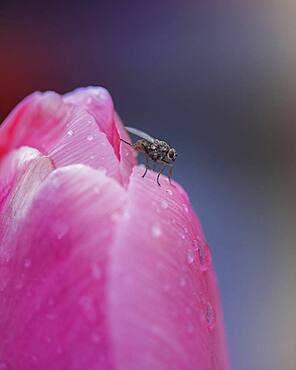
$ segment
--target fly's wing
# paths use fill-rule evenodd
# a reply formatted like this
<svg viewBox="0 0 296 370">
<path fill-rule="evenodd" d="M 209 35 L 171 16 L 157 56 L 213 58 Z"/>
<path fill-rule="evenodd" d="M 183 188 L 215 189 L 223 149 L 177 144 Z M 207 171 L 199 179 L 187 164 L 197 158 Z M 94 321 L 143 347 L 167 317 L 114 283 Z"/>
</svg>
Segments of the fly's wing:
<svg viewBox="0 0 296 370">
<path fill-rule="evenodd" d="M 152 143 L 156 140 L 155 139 L 149 135 L 143 132 L 142 131 L 135 128 L 129 127 L 125 127 L 128 132 L 141 138 L 144 139 L 149 142 Z"/>
</svg>

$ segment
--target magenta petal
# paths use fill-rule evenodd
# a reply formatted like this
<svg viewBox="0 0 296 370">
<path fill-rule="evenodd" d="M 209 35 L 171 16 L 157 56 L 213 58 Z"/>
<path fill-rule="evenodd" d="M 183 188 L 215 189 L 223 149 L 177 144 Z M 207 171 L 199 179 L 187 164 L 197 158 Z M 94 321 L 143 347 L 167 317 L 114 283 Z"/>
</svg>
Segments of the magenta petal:
<svg viewBox="0 0 296 370">
<path fill-rule="evenodd" d="M 101 173 L 79 165 L 56 170 L 49 175 L 37 193 L 25 218 L 19 227 L 14 239 L 4 247 L 10 249 L 13 244 L 15 252 L 9 261 L 3 261 L 0 273 L 9 271 L 8 280 L 0 295 L 0 355 L 7 368 L 16 370 L 51 369 L 113 369 L 112 365 L 113 359 L 108 327 L 109 323 L 106 308 L 106 284 L 110 245 L 114 235 L 118 216 L 122 211 L 126 202 L 126 193 L 118 184 Z"/>
<path fill-rule="evenodd" d="M 170 185 L 167 178 L 161 177 L 161 188 L 156 184 L 156 174 L 149 171 L 145 179 L 141 178 L 144 168 L 134 167 L 135 154 L 132 148 L 119 139 L 129 140 L 127 134 L 114 110 L 112 101 L 106 90 L 99 88 L 85 88 L 63 96 L 53 93 L 37 93 L 25 99 L 10 115 L 0 129 L 0 369 L 11 370 L 83 370 L 205 370 L 209 369 L 229 370 L 217 284 L 213 270 L 210 251 L 186 194 L 176 182 Z"/>
<path fill-rule="evenodd" d="M 127 140 L 129 139 L 120 119 L 114 110 L 112 99 L 107 90 L 101 87 L 90 87 L 86 88 L 79 88 L 70 93 L 65 95 L 64 100 L 65 102 L 69 102 L 83 108 L 93 116 L 97 124 L 100 128 L 100 130 L 106 134 L 107 138 L 112 146 L 117 157 L 120 161 L 120 172 L 122 175 L 122 180 L 124 185 L 128 184 L 128 179 L 135 164 L 135 157 L 133 149 L 129 146 L 120 142 L 120 138 Z"/>
<path fill-rule="evenodd" d="M 124 219 L 117 230 L 116 241 L 113 246 L 110 270 L 109 299 L 109 314 L 116 369 L 133 370 L 166 370 L 196 370 L 215 369 L 224 370 L 229 368 L 224 342 L 221 313 L 215 279 L 211 263 L 210 252 L 183 190 L 176 186 L 170 186 L 166 179 L 162 181 L 163 185 L 160 189 L 155 180 L 155 174 L 150 174 L 148 178 L 141 179 L 142 169 L 136 168 L 130 180 L 129 191 L 129 200 Z"/>
<path fill-rule="evenodd" d="M 86 88 L 80 88 L 70 93 L 65 95 L 64 100 L 65 102 L 69 102 L 80 107 L 85 108 L 95 119 L 102 132 L 105 133 L 117 156 L 120 160 L 119 148 L 120 144 L 120 140 L 118 131 L 114 122 L 114 109 L 112 99 L 110 95 L 107 90 L 101 87 L 90 87 Z"/>
<path fill-rule="evenodd" d="M 0 156 L 10 150 L 24 145 L 33 147 L 51 158 L 56 167 L 79 163 L 87 165 L 97 169 L 105 169 L 107 174 L 123 184 L 127 183 L 134 161 L 122 171 L 120 163 L 119 140 L 119 135 L 114 117 L 114 113 L 112 101 L 105 89 L 82 89 L 78 92 L 69 94 L 64 98 L 53 92 L 42 93 L 36 93 L 28 97 L 16 107 L 6 120 L 0 129 Z M 126 150 L 131 151 L 130 147 Z"/>
<path fill-rule="evenodd" d="M 6 155 L 0 163 L 0 239 L 2 242 L 0 245 L 0 258 L 10 258 L 11 251 L 6 244 L 11 239 L 14 241 L 16 231 L 19 222 L 26 217 L 26 213 L 36 192 L 43 181 L 53 169 L 52 162 L 35 149 L 26 147 L 13 151 Z M 4 284 L 4 279 L 1 283 Z"/>
</svg>

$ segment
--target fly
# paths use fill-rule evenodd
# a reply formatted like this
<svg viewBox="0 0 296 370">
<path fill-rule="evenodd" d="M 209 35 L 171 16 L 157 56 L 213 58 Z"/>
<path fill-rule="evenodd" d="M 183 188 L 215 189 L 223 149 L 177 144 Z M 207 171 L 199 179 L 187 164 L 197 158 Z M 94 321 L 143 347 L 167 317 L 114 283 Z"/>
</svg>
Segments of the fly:
<svg viewBox="0 0 296 370">
<path fill-rule="evenodd" d="M 143 179 L 146 175 L 149 168 L 149 159 L 153 161 L 153 171 L 156 163 L 160 164 L 160 168 L 157 177 L 157 182 L 159 186 L 161 185 L 159 181 L 160 176 L 163 172 L 166 167 L 169 167 L 168 177 L 171 184 L 171 180 L 173 169 L 173 162 L 176 160 L 177 154 L 176 150 L 170 146 L 167 142 L 157 139 L 135 128 L 130 127 L 126 127 L 126 130 L 130 133 L 140 138 L 139 140 L 132 144 L 122 139 L 120 140 L 131 146 L 138 152 L 144 153 L 145 157 L 145 171 L 143 175 L 142 174 Z"/>
</svg>

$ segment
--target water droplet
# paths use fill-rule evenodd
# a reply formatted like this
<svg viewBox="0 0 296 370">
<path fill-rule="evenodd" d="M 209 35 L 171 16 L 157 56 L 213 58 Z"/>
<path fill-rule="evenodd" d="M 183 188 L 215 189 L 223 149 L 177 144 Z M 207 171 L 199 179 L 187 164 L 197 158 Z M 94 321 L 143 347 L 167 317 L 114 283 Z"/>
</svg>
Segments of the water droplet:
<svg viewBox="0 0 296 370">
<path fill-rule="evenodd" d="M 93 332 L 91 336 L 91 339 L 93 343 L 99 343 L 101 341 L 101 337 L 98 333 L 94 332 Z"/>
<path fill-rule="evenodd" d="M 83 296 L 79 301 L 79 305 L 80 305 L 86 317 L 90 322 L 94 322 L 95 321 L 97 316 L 95 307 L 93 301 L 90 297 L 86 296 Z"/>
<path fill-rule="evenodd" d="M 124 220 L 129 220 L 131 217 L 130 212 L 127 210 L 125 210 L 122 217 L 123 217 Z"/>
<path fill-rule="evenodd" d="M 185 309 L 185 313 L 188 315 L 192 314 L 191 313 L 191 308 L 190 307 L 186 307 Z"/>
<path fill-rule="evenodd" d="M 37 356 L 33 355 L 31 357 L 32 361 L 36 364 L 38 361 L 38 360 Z"/>
<path fill-rule="evenodd" d="M 169 195 L 173 195 L 173 193 L 171 189 L 166 189 L 166 191 Z"/>
<path fill-rule="evenodd" d="M 215 326 L 216 316 L 215 311 L 213 307 L 209 301 L 206 306 L 206 319 L 208 326 L 210 330 L 213 330 Z"/>
<path fill-rule="evenodd" d="M 0 290 L 1 292 L 4 291 L 7 286 L 8 282 L 8 280 L 6 279 L 0 279 Z"/>
<path fill-rule="evenodd" d="M 182 207 L 186 214 L 187 213 L 189 212 L 188 206 L 184 203 L 183 202 Z"/>
<path fill-rule="evenodd" d="M 100 167 L 97 169 L 102 172 L 104 174 L 108 173 L 107 172 L 106 168 Z"/>
<path fill-rule="evenodd" d="M 46 315 L 46 319 L 51 320 L 55 320 L 57 318 L 56 314 L 52 313 L 47 313 Z"/>
<path fill-rule="evenodd" d="M 58 221 L 54 223 L 53 222 L 53 226 L 54 232 L 56 235 L 58 239 L 62 239 L 67 233 L 69 229 L 68 225 L 65 223 Z"/>
<path fill-rule="evenodd" d="M 180 287 L 185 287 L 187 284 L 186 279 L 183 277 L 182 276 L 179 282 Z"/>
<path fill-rule="evenodd" d="M 167 283 L 163 285 L 163 288 L 164 292 L 169 292 L 171 289 L 171 285 L 168 283 Z"/>
<path fill-rule="evenodd" d="M 92 274 L 95 280 L 100 280 L 102 276 L 102 272 L 98 264 L 99 263 L 94 262 L 92 265 Z"/>
<path fill-rule="evenodd" d="M 187 327 L 187 332 L 191 334 L 194 332 L 194 327 L 192 323 L 190 322 Z"/>
<path fill-rule="evenodd" d="M 74 134 L 73 130 L 69 129 L 71 130 L 68 130 L 67 135 L 72 136 L 73 136 L 73 132 Z"/>
<path fill-rule="evenodd" d="M 58 347 L 57 348 L 56 352 L 58 355 L 62 355 L 63 354 L 63 350 L 60 346 Z"/>
<path fill-rule="evenodd" d="M 159 271 L 160 271 L 164 270 L 165 266 L 163 262 L 159 261 L 157 261 L 156 266 Z"/>
<path fill-rule="evenodd" d="M 167 209 L 168 207 L 168 202 L 166 200 L 162 199 L 160 205 L 161 203 L 161 207 L 164 209 Z"/>
<path fill-rule="evenodd" d="M 181 237 L 181 239 L 185 240 L 186 238 L 185 234 L 182 234 Z"/>
<path fill-rule="evenodd" d="M 88 97 L 86 101 L 86 104 L 92 104 L 92 100 L 93 102 L 92 97 Z"/>
<path fill-rule="evenodd" d="M 161 228 L 157 225 L 153 225 L 152 228 L 152 236 L 156 238 L 160 237 L 162 233 L 162 232 Z"/>
<path fill-rule="evenodd" d="M 45 342 L 47 343 L 51 343 L 52 341 L 50 337 L 48 336 L 45 337 Z"/>
<path fill-rule="evenodd" d="M 95 155 L 91 155 L 90 158 L 91 160 L 95 159 Z"/>
<path fill-rule="evenodd" d="M 88 141 L 92 141 L 94 138 L 92 135 L 88 135 L 87 138 Z"/>
<path fill-rule="evenodd" d="M 195 258 L 194 254 L 192 250 L 188 250 L 187 255 L 187 260 L 188 264 L 192 264 L 194 262 Z"/>
<path fill-rule="evenodd" d="M 31 259 L 27 258 L 25 258 L 24 263 L 24 267 L 28 269 L 28 267 L 29 269 L 32 263 Z"/>
<path fill-rule="evenodd" d="M 53 298 L 49 298 L 48 303 L 49 306 L 53 306 L 55 302 Z"/>
<path fill-rule="evenodd" d="M 16 290 L 21 290 L 23 288 L 24 284 L 24 274 L 21 274 L 19 280 L 16 282 L 15 287 Z"/>
</svg>

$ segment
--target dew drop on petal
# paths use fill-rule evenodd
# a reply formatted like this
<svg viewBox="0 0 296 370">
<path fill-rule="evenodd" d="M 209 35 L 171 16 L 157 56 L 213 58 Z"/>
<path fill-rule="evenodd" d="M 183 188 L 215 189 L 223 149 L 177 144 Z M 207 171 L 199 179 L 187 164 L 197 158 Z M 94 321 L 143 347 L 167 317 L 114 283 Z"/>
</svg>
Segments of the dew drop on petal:
<svg viewBox="0 0 296 370">
<path fill-rule="evenodd" d="M 186 214 L 187 213 L 189 212 L 188 206 L 184 203 L 183 202 L 182 207 Z"/>
<path fill-rule="evenodd" d="M 58 239 L 62 239 L 68 232 L 69 228 L 67 224 L 63 222 L 59 221 L 58 221 L 53 224 L 53 229 L 55 234 L 57 238 Z"/>
<path fill-rule="evenodd" d="M 108 173 L 107 172 L 106 168 L 100 167 L 97 169 L 102 172 L 104 174 Z"/>
<path fill-rule="evenodd" d="M 102 276 L 102 272 L 99 266 L 95 261 L 92 265 L 91 269 L 92 271 L 93 278 L 96 280 L 100 280 Z"/>
<path fill-rule="evenodd" d="M 187 327 L 187 331 L 190 335 L 191 334 L 194 332 L 194 327 L 192 323 L 190 322 Z"/>
<path fill-rule="evenodd" d="M 124 218 L 122 219 L 128 221 L 131 217 L 131 215 L 129 211 L 130 210 L 125 210 L 122 216 Z"/>
<path fill-rule="evenodd" d="M 45 342 L 47 343 L 51 343 L 52 341 L 52 339 L 48 336 L 45 337 Z"/>
<path fill-rule="evenodd" d="M 100 336 L 97 332 L 93 332 L 91 335 L 91 341 L 94 343 L 99 343 L 101 341 L 101 337 Z"/>
<path fill-rule="evenodd" d="M 55 302 L 53 298 L 49 298 L 48 303 L 49 306 L 53 306 Z"/>
<path fill-rule="evenodd" d="M 187 284 L 186 279 L 183 277 L 182 276 L 179 282 L 180 287 L 185 287 Z"/>
<path fill-rule="evenodd" d="M 169 208 L 168 207 L 168 202 L 166 200 L 162 199 L 160 203 L 162 208 L 165 209 Z"/>
<path fill-rule="evenodd" d="M 92 135 L 88 135 L 87 138 L 88 141 L 92 141 L 94 138 Z"/>
<path fill-rule="evenodd" d="M 68 130 L 67 135 L 72 136 L 73 136 L 73 132 L 74 134 L 73 130 L 69 129 L 71 130 Z"/>
<path fill-rule="evenodd" d="M 166 188 L 166 192 L 170 195 L 174 195 L 173 194 L 172 190 L 168 188 L 167 190 Z"/>
<path fill-rule="evenodd" d="M 185 313 L 188 315 L 192 314 L 191 313 L 191 308 L 190 307 L 186 307 L 185 309 Z"/>
<path fill-rule="evenodd" d="M 194 254 L 192 250 L 188 250 L 187 255 L 187 260 L 188 264 L 192 264 L 194 262 L 195 258 Z"/>
<path fill-rule="evenodd" d="M 82 296 L 78 303 L 81 307 L 84 314 L 86 318 L 89 322 L 95 322 L 97 316 L 96 309 L 96 308 L 92 299 L 93 298 L 91 298 L 87 296 Z"/>
<path fill-rule="evenodd" d="M 58 347 L 57 348 L 56 352 L 58 355 L 62 355 L 63 354 L 63 350 L 60 346 Z"/>
<path fill-rule="evenodd" d="M 161 236 L 162 232 L 161 228 L 157 225 L 156 224 L 152 226 L 152 236 L 155 238 L 157 238 Z"/>
<path fill-rule="evenodd" d="M 0 290 L 1 292 L 4 291 L 7 286 L 8 282 L 6 279 L 2 279 L 2 281 L 0 278 Z"/>
<path fill-rule="evenodd" d="M 31 259 L 27 258 L 25 258 L 24 263 L 24 267 L 28 269 L 28 267 L 29 269 L 32 263 Z"/>
<path fill-rule="evenodd" d="M 165 283 L 163 286 L 163 291 L 167 293 L 171 290 L 171 285 L 169 283 Z"/>
</svg>

